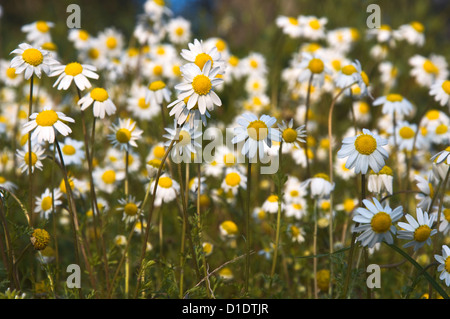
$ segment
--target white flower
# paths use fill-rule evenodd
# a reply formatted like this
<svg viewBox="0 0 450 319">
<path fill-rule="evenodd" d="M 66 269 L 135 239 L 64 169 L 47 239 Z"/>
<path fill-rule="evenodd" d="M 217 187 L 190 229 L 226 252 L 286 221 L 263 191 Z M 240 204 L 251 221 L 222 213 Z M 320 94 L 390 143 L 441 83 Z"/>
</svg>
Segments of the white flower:
<svg viewBox="0 0 450 319">
<path fill-rule="evenodd" d="M 449 158 L 450 152 L 450 146 L 445 149 L 432 156 L 430 160 L 433 162 L 435 162 L 436 164 L 447 163 L 445 164 L 450 164 L 450 156 Z"/>
<path fill-rule="evenodd" d="M 430 88 L 430 92 L 429 92 L 431 96 L 435 96 L 435 100 L 440 103 L 441 106 L 449 105 L 450 99 L 450 80 L 439 80 L 441 81 L 436 81 Z"/>
<path fill-rule="evenodd" d="M 424 31 L 425 29 L 423 24 L 417 21 L 414 21 L 409 24 L 401 25 L 398 30 L 394 31 L 394 37 L 399 40 L 406 40 L 409 44 L 414 45 L 423 46 L 425 42 L 425 36 Z"/>
<path fill-rule="evenodd" d="M 329 176 L 323 173 L 318 173 L 313 177 L 305 181 L 300 185 L 303 187 L 305 187 L 309 186 L 310 194 L 310 196 L 317 199 L 324 198 L 328 198 L 333 190 L 334 190 L 335 184 L 330 182 Z"/>
<path fill-rule="evenodd" d="M 262 206 L 262 210 L 263 210 L 267 213 L 276 213 L 278 212 L 279 202 L 279 198 L 277 195 L 273 195 L 273 194 L 269 196 L 268 197 L 265 201 Z M 281 209 L 284 210 L 284 203 L 281 203 Z"/>
<path fill-rule="evenodd" d="M 211 111 L 214 107 L 214 105 L 220 106 L 223 104 L 218 96 L 214 91 L 214 88 L 224 82 L 223 80 L 216 77 L 219 71 L 218 67 L 212 68 L 211 62 L 208 60 L 201 70 L 197 65 L 191 63 L 184 65 L 181 69 L 184 78 L 184 82 L 175 86 L 175 89 L 180 91 L 178 99 L 184 99 L 188 97 L 187 105 L 187 109 L 190 110 L 197 106 L 201 114 L 205 114 L 206 110 Z"/>
<path fill-rule="evenodd" d="M 292 38 L 297 38 L 301 36 L 303 31 L 301 24 L 300 26 L 300 21 L 299 17 L 295 18 L 296 17 L 281 16 L 276 17 L 276 22 L 277 26 L 281 28 L 283 32 L 284 33 L 288 35 Z"/>
<path fill-rule="evenodd" d="M 60 145 L 65 165 L 81 165 L 84 158 L 85 158 L 85 154 L 83 149 L 84 145 L 83 141 L 78 141 L 73 139 L 69 137 L 66 137 L 63 143 L 60 143 Z"/>
<path fill-rule="evenodd" d="M 59 75 L 58 79 L 56 81 L 53 86 L 54 87 L 58 85 L 57 90 L 67 90 L 71 84 L 73 80 L 78 88 L 81 91 L 92 86 L 87 78 L 99 79 L 98 74 L 94 73 L 97 69 L 93 66 L 85 64 L 81 64 L 77 62 L 73 62 L 66 65 L 58 65 L 53 67 L 50 76 L 51 77 Z"/>
<path fill-rule="evenodd" d="M 391 167 L 385 166 L 377 173 L 372 172 L 368 178 L 368 184 L 367 186 L 369 191 L 378 194 L 380 194 L 385 191 L 389 194 L 393 194 L 393 173 Z"/>
<path fill-rule="evenodd" d="M 33 144 L 32 148 L 31 157 L 31 171 L 34 172 L 34 168 L 39 168 L 37 169 L 42 170 L 43 167 L 42 160 L 45 159 L 45 149 L 44 149 L 38 144 Z M 20 162 L 19 170 L 20 168 L 22 173 L 27 172 L 28 175 L 29 169 L 29 155 L 27 146 L 22 150 L 17 150 L 17 156 Z"/>
<path fill-rule="evenodd" d="M 93 173 L 93 176 L 95 184 L 100 190 L 105 192 L 109 194 L 113 193 L 117 188 L 117 184 L 126 177 L 124 171 L 118 171 L 108 168 L 96 168 Z"/>
<path fill-rule="evenodd" d="M 122 220 L 128 223 L 134 222 L 137 219 L 142 216 L 142 212 L 140 208 L 141 202 L 136 200 L 134 196 L 128 195 L 128 199 L 124 198 L 119 199 L 118 203 L 122 206 L 118 207 L 118 211 L 123 211 L 123 216 Z"/>
<path fill-rule="evenodd" d="M 391 114 L 395 113 L 397 115 L 403 116 L 401 115 L 409 116 L 413 110 L 413 105 L 405 98 L 399 94 L 393 93 L 385 96 L 379 97 L 373 102 L 373 106 L 383 105 L 382 112 L 384 114 Z"/>
<path fill-rule="evenodd" d="M 410 73 L 415 79 L 418 84 L 425 87 L 429 87 L 436 82 L 441 80 L 445 80 L 449 74 L 447 69 L 448 65 L 444 56 L 436 55 L 432 55 L 428 58 L 417 54 L 409 59 L 409 63 L 412 67 Z"/>
<path fill-rule="evenodd" d="M 236 121 L 240 126 L 235 129 L 236 136 L 232 140 L 233 144 L 239 143 L 245 141 L 241 151 L 244 156 L 246 155 L 249 159 L 253 159 L 257 154 L 259 148 L 259 157 L 264 158 L 264 147 L 266 146 L 271 147 L 272 141 L 280 141 L 280 132 L 272 127 L 276 122 L 276 118 L 266 115 L 262 115 L 258 120 L 258 117 L 251 113 L 245 113 Z"/>
<path fill-rule="evenodd" d="M 180 54 L 183 58 L 189 62 L 194 63 L 202 71 L 207 61 L 210 61 L 210 68 L 219 68 L 218 75 L 224 73 L 225 69 L 225 61 L 222 59 L 217 47 L 213 46 L 209 50 L 204 46 L 202 41 L 195 39 L 193 43 L 188 43 L 189 50 L 183 49 Z"/>
<path fill-rule="evenodd" d="M 293 144 L 300 148 L 301 147 L 300 143 L 306 143 L 305 139 L 307 135 L 306 134 L 305 125 L 303 125 L 295 129 L 293 127 L 293 119 L 291 119 L 288 124 L 283 120 L 281 124 L 278 124 L 282 138 L 285 143 Z"/>
<path fill-rule="evenodd" d="M 174 180 L 164 173 L 158 180 L 158 186 L 156 190 L 155 205 L 157 207 L 161 206 L 162 202 L 166 203 L 174 200 L 179 192 L 180 188 L 179 184 Z M 155 186 L 155 181 L 153 181 L 151 185 L 151 189 L 153 190 Z"/>
<path fill-rule="evenodd" d="M 181 17 L 176 17 L 178 18 L 171 19 L 167 25 L 166 27 L 168 32 L 169 39 L 172 43 L 177 44 L 183 44 L 187 43 L 190 39 L 191 35 L 191 25 L 189 21 Z"/>
<path fill-rule="evenodd" d="M 233 169 L 229 169 L 226 173 L 224 180 L 222 182 L 221 187 L 227 194 L 230 190 L 234 194 L 232 195 L 237 195 L 239 187 L 243 188 L 241 189 L 246 189 L 247 181 L 247 177 L 237 170 Z"/>
<path fill-rule="evenodd" d="M 445 283 L 449 288 L 450 286 L 450 249 L 447 245 L 443 245 L 442 248 L 442 256 L 440 255 L 434 255 L 435 259 L 440 263 L 437 270 L 441 272 L 439 279 L 445 281 Z"/>
<path fill-rule="evenodd" d="M 174 120 L 174 128 L 164 128 L 169 133 L 162 136 L 168 139 L 165 144 L 165 146 L 169 146 L 173 140 L 177 141 L 172 150 L 172 158 L 181 158 L 185 162 L 191 162 L 191 155 L 196 154 L 198 149 L 201 149 L 201 144 L 198 142 L 203 132 L 196 127 L 191 128 L 188 123 L 182 127 L 178 127 Z"/>
<path fill-rule="evenodd" d="M 23 25 L 21 29 L 22 32 L 26 33 L 26 40 L 36 45 L 41 45 L 45 43 L 51 42 L 50 29 L 55 26 L 53 22 L 44 21 L 40 20 L 42 21 L 37 21 L 29 24 Z"/>
<path fill-rule="evenodd" d="M 51 189 L 47 188 L 46 189 L 43 194 L 42 192 L 41 197 L 36 197 L 36 202 L 35 204 L 36 206 L 34 210 L 35 213 L 41 213 L 45 219 L 49 219 L 49 215 L 52 211 L 52 204 L 55 208 L 57 207 L 61 205 L 62 205 L 62 201 L 60 199 L 62 195 L 62 192 L 58 189 L 54 189 L 54 194 L 52 195 Z M 53 200 L 53 205 L 52 203 Z"/>
<path fill-rule="evenodd" d="M 24 72 L 24 77 L 27 81 L 34 73 L 40 79 L 42 72 L 48 75 L 51 70 L 51 66 L 59 63 L 50 56 L 49 52 L 44 50 L 35 48 L 30 45 L 26 43 L 19 44 L 19 48 L 12 51 L 11 54 L 15 54 L 18 55 L 11 60 L 11 68 L 15 68 L 16 74 L 20 74 Z"/>
<path fill-rule="evenodd" d="M 326 17 L 318 18 L 314 16 L 300 16 L 300 24 L 302 25 L 303 33 L 302 31 L 302 36 L 308 39 L 313 40 L 317 40 L 321 39 L 325 37 L 325 25 L 327 24 L 328 20 Z"/>
<path fill-rule="evenodd" d="M 93 103 L 93 113 L 95 117 L 102 119 L 107 115 L 110 116 L 116 112 L 116 107 L 110 98 L 106 90 L 102 88 L 93 88 L 91 92 L 87 94 L 78 101 L 78 105 L 80 105 L 83 112 L 87 108 Z"/>
<path fill-rule="evenodd" d="M 150 83 L 146 92 L 145 101 L 146 103 L 150 103 L 152 105 L 161 105 L 164 101 L 169 102 L 171 93 L 164 82 L 160 80 L 158 80 Z"/>
<path fill-rule="evenodd" d="M 431 245 L 431 237 L 437 233 L 437 229 L 432 229 L 433 224 L 436 218 L 436 214 L 431 214 L 429 217 L 427 212 L 423 212 L 421 208 L 417 207 L 416 212 L 417 221 L 410 214 L 406 214 L 405 217 L 409 223 L 399 222 L 398 226 L 405 230 L 399 230 L 397 237 L 402 239 L 412 240 L 403 246 L 405 248 L 412 246 L 414 246 L 414 252 L 426 244 Z"/>
<path fill-rule="evenodd" d="M 362 70 L 360 62 L 356 60 L 350 64 L 343 66 L 336 76 L 335 81 L 337 87 L 343 89 L 353 84 L 363 82 L 363 80 L 361 74 Z"/>
<path fill-rule="evenodd" d="M 338 152 L 338 158 L 343 158 L 348 157 L 346 167 L 348 169 L 355 167 L 355 173 L 367 174 L 369 166 L 377 174 L 385 164 L 385 161 L 388 157 L 388 153 L 382 146 L 387 144 L 387 140 L 386 140 L 366 129 L 363 129 L 363 132 L 354 137 L 350 137 L 344 138 L 342 147 Z"/>
<path fill-rule="evenodd" d="M 145 101 L 146 90 L 146 86 L 134 85 L 132 89 L 130 96 L 127 100 L 127 110 L 131 112 L 133 116 L 139 119 L 144 120 L 150 120 L 154 117 L 160 113 L 160 106 L 151 104 Z"/>
<path fill-rule="evenodd" d="M 360 241 L 362 246 L 372 248 L 375 244 L 383 241 L 383 240 L 390 244 L 394 243 L 392 234 L 396 234 L 396 229 L 393 223 L 400 219 L 403 213 L 401 205 L 393 210 L 392 210 L 387 203 L 384 208 L 376 198 L 372 198 L 372 202 L 368 200 L 364 199 L 363 202 L 366 208 L 357 207 L 353 221 L 361 224 L 354 228 L 353 232 L 363 232 L 358 236 L 357 241 Z"/>
<path fill-rule="evenodd" d="M 113 132 L 113 134 L 108 135 L 108 139 L 112 142 L 114 147 L 118 146 L 121 149 L 125 151 L 129 144 L 134 147 L 138 147 L 136 141 L 141 138 L 143 131 L 136 126 L 136 122 L 130 119 L 120 119 L 118 124 L 113 123 L 110 128 Z"/>
<path fill-rule="evenodd" d="M 34 113 L 29 117 L 31 121 L 25 123 L 23 127 L 22 134 L 25 134 L 31 131 L 33 131 L 31 138 L 37 138 L 38 144 L 44 141 L 48 141 L 49 143 L 53 143 L 55 139 L 55 133 L 56 131 L 65 136 L 66 136 L 72 132 L 69 126 L 68 126 L 62 122 L 76 122 L 71 118 L 66 116 L 61 112 L 57 112 L 53 110 L 49 106 L 45 106 L 42 111 L 38 113 Z"/>
</svg>

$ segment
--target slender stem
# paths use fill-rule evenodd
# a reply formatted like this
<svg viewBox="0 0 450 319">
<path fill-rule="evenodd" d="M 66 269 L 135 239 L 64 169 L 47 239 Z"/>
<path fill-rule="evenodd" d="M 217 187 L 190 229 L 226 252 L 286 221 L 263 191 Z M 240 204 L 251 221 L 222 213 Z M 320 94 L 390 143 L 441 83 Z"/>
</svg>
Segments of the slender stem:
<svg viewBox="0 0 450 319">
<path fill-rule="evenodd" d="M 306 132 L 307 130 L 308 122 L 309 118 L 310 102 L 310 98 L 312 86 L 312 82 L 314 74 L 312 72 L 308 82 L 308 89 L 306 99 L 306 108 L 304 122 Z M 305 151 L 307 171 L 307 177 L 308 179 L 311 175 L 310 164 L 308 154 L 308 141 L 306 141 L 305 146 Z"/>
<path fill-rule="evenodd" d="M 29 192 L 29 210 L 30 218 L 32 225 L 34 224 L 33 207 L 33 185 L 32 162 L 32 151 L 31 130 L 28 134 L 28 170 Z M 31 75 L 30 82 L 29 104 L 29 108 L 28 115 L 30 117 L 32 113 L 33 97 L 33 92 L 34 74 Z"/>
<path fill-rule="evenodd" d="M 272 279 L 275 273 L 275 270 L 277 262 L 278 250 L 280 243 L 279 244 L 280 239 L 281 217 L 282 195 L 282 185 L 279 185 L 278 194 L 278 208 L 277 215 L 276 234 L 274 252 L 270 277 L 271 277 L 270 283 L 272 283 Z M 278 157 L 279 163 L 282 163 L 282 148 L 283 142 L 281 141 L 279 148 L 279 152 Z M 279 168 L 281 173 L 281 167 Z"/>
<path fill-rule="evenodd" d="M 198 222 L 199 232 L 200 248 L 202 251 L 202 255 L 201 253 L 204 272 L 204 276 L 207 277 L 208 267 L 205 254 L 203 253 L 202 244 L 202 229 L 201 208 L 201 204 L 200 206 L 201 200 L 201 164 L 199 161 L 198 165 L 197 176 L 198 181 L 197 190 L 197 208 Z M 205 285 L 208 299 L 209 298 L 211 298 L 211 293 L 209 285 L 209 280 L 206 280 Z"/>
<path fill-rule="evenodd" d="M 182 299 L 183 297 L 184 274 L 185 252 L 185 239 L 186 235 L 187 215 L 186 209 L 187 203 L 184 199 L 184 185 L 182 177 L 182 173 L 181 164 L 182 163 L 178 164 L 178 172 L 180 183 L 180 192 L 183 211 L 182 230 L 181 242 L 180 255 L 180 273 L 179 294 L 179 298 Z"/>
<path fill-rule="evenodd" d="M 316 258 L 317 252 L 317 236 L 318 226 L 317 222 L 318 206 L 317 199 L 314 199 L 314 223 L 313 244 L 313 255 L 315 256 L 313 259 L 313 264 L 314 284 L 314 298 L 318 300 L 318 294 L 317 275 L 317 256 Z"/>
<path fill-rule="evenodd" d="M 154 208 L 154 204 L 159 180 L 161 174 L 162 168 L 169 154 L 176 142 L 176 140 L 172 140 L 167 150 L 163 157 L 155 179 L 155 183 L 152 195 L 152 200 L 150 204 L 149 212 L 147 218 L 147 223 L 145 231 L 143 238 L 143 243 L 140 257 L 138 265 L 139 265 L 138 280 L 136 286 L 134 297 L 137 298 L 139 291 L 141 281 L 141 277 L 140 275 L 142 270 L 148 239 L 149 238 L 150 226 Z"/>
<path fill-rule="evenodd" d="M 246 225 L 246 249 L 245 272 L 245 293 L 249 292 L 248 291 L 249 284 L 250 266 L 250 209 L 251 181 L 252 177 L 251 168 L 251 161 L 252 160 L 248 159 L 247 178 L 247 198 Z"/>
</svg>

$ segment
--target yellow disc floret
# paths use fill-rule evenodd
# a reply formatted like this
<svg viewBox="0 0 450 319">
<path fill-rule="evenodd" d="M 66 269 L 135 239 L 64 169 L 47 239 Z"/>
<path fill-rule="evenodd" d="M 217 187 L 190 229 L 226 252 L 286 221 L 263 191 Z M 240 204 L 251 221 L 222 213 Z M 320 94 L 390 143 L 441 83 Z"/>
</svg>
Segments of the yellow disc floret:
<svg viewBox="0 0 450 319">
<path fill-rule="evenodd" d="M 82 73 L 83 69 L 82 65 L 80 63 L 76 62 L 72 62 L 72 63 L 67 64 L 65 68 L 65 74 L 72 76 L 75 76 Z"/>
<path fill-rule="evenodd" d="M 37 125 L 46 127 L 54 125 L 58 120 L 58 114 L 53 110 L 46 110 L 42 111 L 37 115 L 36 120 Z"/>
<path fill-rule="evenodd" d="M 200 74 L 195 77 L 192 82 L 192 86 L 195 92 L 199 95 L 205 95 L 209 93 L 212 87 L 211 80 L 206 76 L 202 74 Z"/>
<path fill-rule="evenodd" d="M 376 139 L 372 136 L 368 134 L 360 134 L 356 139 L 354 145 L 355 145 L 355 149 L 361 154 L 365 155 L 369 155 L 373 153 L 376 149 L 377 148 L 377 144 Z"/>
<path fill-rule="evenodd" d="M 31 66 L 36 66 L 40 65 L 43 61 L 43 55 L 40 50 L 34 48 L 30 48 L 23 51 L 25 52 L 22 53 L 22 57 L 24 61 L 28 64 L 33 65 Z"/>
<path fill-rule="evenodd" d="M 379 212 L 373 216 L 371 222 L 371 226 L 372 230 L 376 233 L 384 233 L 389 230 L 392 225 L 392 221 L 390 215 L 384 212 Z"/>
<path fill-rule="evenodd" d="M 263 121 L 259 120 L 255 120 L 250 123 L 247 128 L 247 132 L 250 138 L 251 138 L 258 141 L 266 139 L 269 133 L 267 125 Z"/>
</svg>

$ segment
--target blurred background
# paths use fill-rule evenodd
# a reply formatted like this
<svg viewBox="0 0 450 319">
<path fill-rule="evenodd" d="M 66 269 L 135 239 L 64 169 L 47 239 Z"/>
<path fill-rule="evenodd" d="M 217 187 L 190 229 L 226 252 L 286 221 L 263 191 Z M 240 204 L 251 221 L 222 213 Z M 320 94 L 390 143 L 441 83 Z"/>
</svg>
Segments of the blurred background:
<svg viewBox="0 0 450 319">
<path fill-rule="evenodd" d="M 428 33 L 436 36 L 427 37 L 426 45 L 423 49 L 423 54 L 428 54 L 433 50 L 443 53 L 449 50 L 445 43 L 450 37 L 450 1 L 446 0 L 394 0 L 348 0 L 344 1 L 328 0 L 318 1 L 303 0 L 165 0 L 166 4 L 171 8 L 175 16 L 182 16 L 191 21 L 194 35 L 199 38 L 217 36 L 226 39 L 232 51 L 239 56 L 252 51 L 264 52 L 270 62 L 270 54 L 279 34 L 275 24 L 275 18 L 279 15 L 315 15 L 319 17 L 326 16 L 328 20 L 327 29 L 342 27 L 355 27 L 361 30 L 365 28 L 366 20 L 369 15 L 366 11 L 367 6 L 372 3 L 380 5 L 382 22 L 397 27 L 402 24 L 417 20 L 424 24 Z M 63 58 L 71 57 L 71 44 L 66 40 L 67 34 L 66 20 L 69 15 L 66 11 L 68 5 L 73 3 L 81 6 L 81 27 L 93 34 L 111 26 L 116 27 L 130 40 L 138 15 L 143 12 L 142 6 L 145 0 L 115 0 L 101 1 L 79 0 L 0 0 L 3 10 L 3 16 L 0 22 L 1 49 L 0 53 L 4 58 L 24 39 L 24 35 L 20 30 L 21 26 L 38 20 L 53 21 L 56 27 L 52 31 L 52 36 Z M 291 48 L 288 43 L 286 50 L 291 51 L 299 45 L 293 41 Z"/>
</svg>

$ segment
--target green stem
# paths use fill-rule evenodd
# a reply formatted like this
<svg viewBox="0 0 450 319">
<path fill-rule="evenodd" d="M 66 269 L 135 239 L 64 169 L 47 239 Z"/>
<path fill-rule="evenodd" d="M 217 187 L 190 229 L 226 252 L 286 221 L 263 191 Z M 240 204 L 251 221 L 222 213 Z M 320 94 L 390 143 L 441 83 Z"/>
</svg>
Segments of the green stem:
<svg viewBox="0 0 450 319">
<path fill-rule="evenodd" d="M 247 293 L 248 291 L 249 284 L 250 266 L 250 205 L 251 183 L 251 161 L 252 160 L 248 159 L 247 178 L 247 198 L 246 225 L 246 249 L 245 272 L 245 283 L 244 292 Z"/>
</svg>

